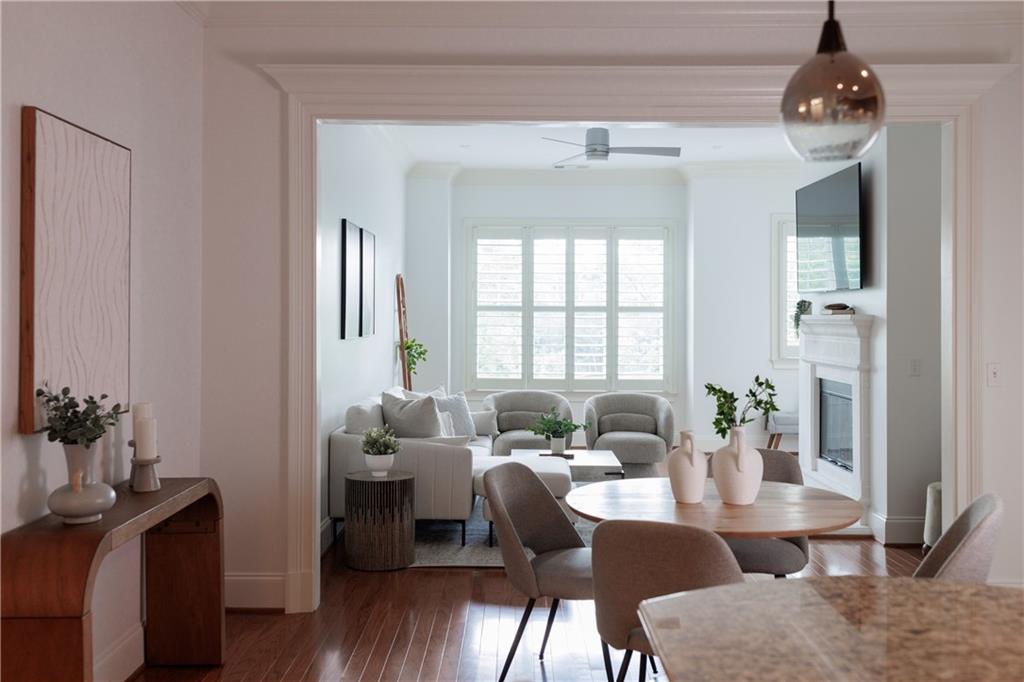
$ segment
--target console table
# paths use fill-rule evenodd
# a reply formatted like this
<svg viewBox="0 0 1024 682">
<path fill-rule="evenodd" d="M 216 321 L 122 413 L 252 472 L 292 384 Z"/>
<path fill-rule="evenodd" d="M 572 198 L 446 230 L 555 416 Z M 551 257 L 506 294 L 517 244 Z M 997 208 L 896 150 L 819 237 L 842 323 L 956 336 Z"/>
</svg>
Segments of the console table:
<svg viewBox="0 0 1024 682">
<path fill-rule="evenodd" d="M 116 486 L 117 502 L 97 523 L 69 527 L 51 514 L 0 536 L 0 586 L 2 590 L 2 678 L 7 682 L 23 680 L 92 680 L 92 589 L 99 566 L 108 553 L 144 533 L 145 599 L 146 609 L 145 642 L 146 663 L 152 665 L 218 665 L 224 662 L 224 585 L 222 503 L 217 483 L 211 478 L 163 478 L 161 491 L 133 493 L 126 482 Z"/>
</svg>

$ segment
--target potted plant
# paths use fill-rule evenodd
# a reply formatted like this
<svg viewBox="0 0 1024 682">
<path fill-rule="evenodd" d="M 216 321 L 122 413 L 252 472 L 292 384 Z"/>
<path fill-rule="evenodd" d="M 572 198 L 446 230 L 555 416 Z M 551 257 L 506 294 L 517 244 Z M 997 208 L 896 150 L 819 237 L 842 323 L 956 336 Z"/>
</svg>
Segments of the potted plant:
<svg viewBox="0 0 1024 682">
<path fill-rule="evenodd" d="M 812 303 L 806 299 L 802 299 L 797 302 L 793 316 L 794 328 L 797 335 L 799 336 L 800 325 L 802 316 L 811 313 Z"/>
<path fill-rule="evenodd" d="M 753 503 L 760 488 L 763 472 L 763 459 L 758 452 L 747 444 L 743 427 L 754 420 L 749 415 L 751 411 L 759 412 L 767 418 L 769 414 L 778 410 L 774 400 L 776 396 L 775 387 L 769 379 L 755 376 L 753 384 L 745 395 L 746 402 L 742 410 L 737 415 L 738 396 L 720 386 L 709 383 L 704 386 L 708 396 L 714 397 L 716 404 L 716 415 L 713 423 L 715 431 L 721 437 L 729 436 L 729 443 L 716 451 L 712 458 L 712 474 L 722 501 L 727 504 L 748 505 Z"/>
<path fill-rule="evenodd" d="M 403 348 L 406 354 L 406 360 L 409 373 L 412 375 L 416 374 L 418 366 L 421 362 L 425 362 L 428 354 L 428 350 L 425 345 L 414 338 L 409 338 L 405 340 Z"/>
<path fill-rule="evenodd" d="M 394 463 L 394 454 L 400 450 L 400 443 L 390 426 L 368 428 L 363 435 L 362 448 L 367 466 L 374 477 L 385 477 Z"/>
<path fill-rule="evenodd" d="M 544 436 L 548 441 L 552 454 L 561 454 L 565 453 L 566 438 L 585 425 L 575 423 L 570 419 L 561 418 L 556 408 L 552 408 L 549 412 L 542 415 L 528 430 L 537 435 Z"/>
<path fill-rule="evenodd" d="M 55 393 L 45 386 L 35 392 L 46 418 L 44 429 L 50 442 L 60 442 L 64 447 L 69 483 L 55 490 L 48 498 L 48 506 L 53 513 L 62 517 L 66 524 L 84 524 L 100 520 L 103 512 L 112 507 L 116 500 L 116 494 L 110 486 L 93 478 L 93 458 L 97 448 L 91 447 L 104 436 L 109 428 L 118 424 L 121 407 L 119 403 L 108 409 L 101 403 L 109 396 L 102 394 L 98 400 L 92 394 L 81 400 L 72 395 L 68 386 Z"/>
</svg>

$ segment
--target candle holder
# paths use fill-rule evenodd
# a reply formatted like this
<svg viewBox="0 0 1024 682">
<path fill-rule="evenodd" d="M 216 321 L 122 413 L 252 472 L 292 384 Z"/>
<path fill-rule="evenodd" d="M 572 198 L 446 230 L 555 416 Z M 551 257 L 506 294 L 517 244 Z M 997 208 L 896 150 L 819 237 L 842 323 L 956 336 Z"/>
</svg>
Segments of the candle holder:
<svg viewBox="0 0 1024 682">
<path fill-rule="evenodd" d="M 134 456 L 131 459 L 131 468 L 130 481 L 129 485 L 132 491 L 137 492 L 154 492 L 161 489 L 161 484 L 158 476 L 156 472 L 155 465 L 163 461 L 159 455 L 149 459 L 140 459 Z M 135 441 L 131 439 L 127 444 L 135 451 Z"/>
</svg>

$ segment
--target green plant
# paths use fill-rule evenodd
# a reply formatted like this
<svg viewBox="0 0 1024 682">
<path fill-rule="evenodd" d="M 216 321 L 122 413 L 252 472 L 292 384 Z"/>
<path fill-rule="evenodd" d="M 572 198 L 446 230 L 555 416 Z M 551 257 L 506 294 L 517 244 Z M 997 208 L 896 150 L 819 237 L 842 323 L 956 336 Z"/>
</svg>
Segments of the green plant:
<svg viewBox="0 0 1024 682">
<path fill-rule="evenodd" d="M 410 374 L 416 374 L 418 364 L 426 361 L 428 351 L 425 345 L 413 338 L 407 338 L 404 343 L 404 350 L 406 354 L 406 360 L 408 369 Z"/>
<path fill-rule="evenodd" d="M 108 428 L 118 423 L 121 406 L 118 402 L 108 410 L 101 403 L 109 396 L 103 393 L 98 400 L 91 394 L 81 401 L 72 395 L 69 387 L 64 387 L 57 393 L 53 393 L 45 383 L 43 388 L 36 389 L 36 397 L 42 399 L 42 405 L 46 418 L 45 430 L 49 441 L 70 445 L 81 445 L 88 448 L 105 434 Z"/>
<path fill-rule="evenodd" d="M 579 424 L 575 423 L 570 419 L 564 419 L 560 417 L 556 408 L 552 408 L 549 412 L 539 417 L 535 423 L 526 429 L 537 435 L 544 436 L 549 439 L 554 438 L 565 438 L 580 428 L 584 428 L 585 424 Z"/>
<path fill-rule="evenodd" d="M 398 452 L 400 448 L 400 444 L 393 431 L 388 425 L 384 427 L 375 427 L 366 430 L 362 440 L 362 449 L 365 454 L 373 456 L 381 456 L 392 455 Z"/>
<path fill-rule="evenodd" d="M 723 438 L 727 436 L 730 429 L 753 421 L 747 414 L 752 410 L 762 413 L 766 417 L 779 409 L 775 403 L 776 393 L 774 384 L 767 378 L 762 379 L 759 375 L 755 377 L 752 385 L 745 395 L 747 401 L 737 419 L 737 407 L 739 400 L 735 394 L 717 385 L 709 383 L 705 384 L 707 395 L 714 397 L 716 404 L 716 414 L 713 424 L 716 434 Z"/>
<path fill-rule="evenodd" d="M 802 299 L 797 302 L 793 316 L 794 328 L 799 336 L 799 333 L 801 317 L 806 314 L 810 313 L 812 304 L 809 300 Z"/>
</svg>

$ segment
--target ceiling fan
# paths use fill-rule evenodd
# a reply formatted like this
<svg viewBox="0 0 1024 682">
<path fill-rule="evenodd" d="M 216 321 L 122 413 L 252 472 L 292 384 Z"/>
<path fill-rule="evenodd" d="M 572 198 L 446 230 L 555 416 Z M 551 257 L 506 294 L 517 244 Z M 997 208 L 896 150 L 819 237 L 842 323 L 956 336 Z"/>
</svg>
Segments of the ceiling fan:
<svg viewBox="0 0 1024 682">
<path fill-rule="evenodd" d="M 553 164 L 556 168 L 561 167 L 567 162 L 583 157 L 588 161 L 600 161 L 607 160 L 610 154 L 629 154 L 674 157 L 679 157 L 681 152 L 680 147 L 610 147 L 609 142 L 609 132 L 607 128 L 589 128 L 586 132 L 586 144 L 581 144 L 569 141 L 546 137 L 541 139 L 585 148 L 583 152 L 576 154 Z"/>
</svg>

